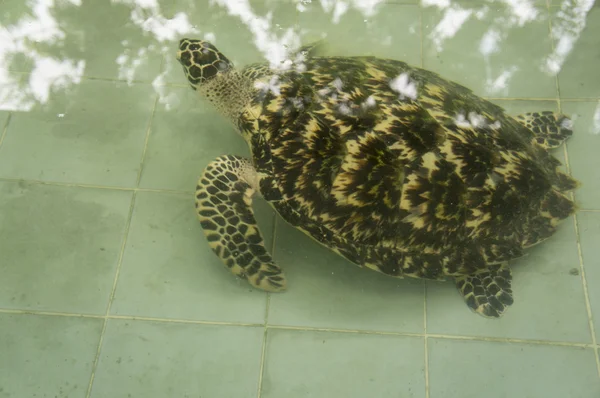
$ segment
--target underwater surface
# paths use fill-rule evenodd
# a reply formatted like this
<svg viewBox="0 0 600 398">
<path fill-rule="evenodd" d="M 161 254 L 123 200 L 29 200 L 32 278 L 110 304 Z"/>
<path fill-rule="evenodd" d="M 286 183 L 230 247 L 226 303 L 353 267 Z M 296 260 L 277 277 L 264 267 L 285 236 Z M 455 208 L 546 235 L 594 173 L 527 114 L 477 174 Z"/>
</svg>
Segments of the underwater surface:
<svg viewBox="0 0 600 398">
<path fill-rule="evenodd" d="M 600 3 L 589 0 L 107 0 L 0 0 L 0 397 L 200 397 L 204 398 L 393 397 L 461 398 L 476 397 L 600 398 Z M 510 115 L 544 111 L 562 112 L 573 119 L 573 137 L 552 152 L 564 165 L 561 169 L 582 183 L 573 194 L 579 210 L 560 224 L 555 235 L 512 263 L 514 302 L 500 319 L 487 319 L 469 310 L 450 279 L 444 282 L 393 278 L 356 266 L 284 222 L 261 197 L 254 200 L 255 214 L 269 250 L 288 276 L 287 292 L 267 293 L 230 274 L 210 248 L 194 210 L 194 190 L 205 165 L 223 154 L 250 156 L 249 148 L 229 122 L 191 88 L 176 57 L 180 38 L 208 39 L 237 67 L 261 61 L 275 68 L 285 63 L 294 49 L 323 38 L 325 55 L 353 56 L 368 55 L 404 61 L 466 86 L 476 94 L 506 109 Z"/>
</svg>

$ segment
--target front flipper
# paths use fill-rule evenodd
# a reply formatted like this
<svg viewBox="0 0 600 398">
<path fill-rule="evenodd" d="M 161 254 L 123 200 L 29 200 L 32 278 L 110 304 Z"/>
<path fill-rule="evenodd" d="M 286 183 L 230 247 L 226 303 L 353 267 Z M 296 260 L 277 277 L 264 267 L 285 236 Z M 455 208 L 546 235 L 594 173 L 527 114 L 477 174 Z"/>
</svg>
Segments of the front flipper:
<svg viewBox="0 0 600 398">
<path fill-rule="evenodd" d="M 485 317 L 498 318 L 503 314 L 507 307 L 513 303 L 513 298 L 511 286 L 512 278 L 512 274 L 507 262 L 480 271 L 476 274 L 463 276 L 455 278 L 457 287 L 469 307 L 479 314 Z"/>
<path fill-rule="evenodd" d="M 260 289 L 273 292 L 282 291 L 286 289 L 286 281 L 281 269 L 276 265 L 266 248 L 252 210 L 252 198 L 259 178 L 250 160 L 235 156 L 222 156 L 207 165 L 198 183 L 196 194 L 196 205 L 197 213 L 207 239 L 211 248 L 233 274 L 249 281 L 251 285 Z"/>
</svg>

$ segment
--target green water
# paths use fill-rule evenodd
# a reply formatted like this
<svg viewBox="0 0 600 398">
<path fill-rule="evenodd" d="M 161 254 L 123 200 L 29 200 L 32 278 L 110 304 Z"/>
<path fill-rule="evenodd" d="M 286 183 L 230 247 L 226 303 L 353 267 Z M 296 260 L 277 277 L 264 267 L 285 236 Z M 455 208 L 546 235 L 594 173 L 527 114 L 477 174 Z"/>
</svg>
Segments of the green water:
<svg viewBox="0 0 600 398">
<path fill-rule="evenodd" d="M 251 0 L 0 0 L 0 397 L 154 397 L 251 398 L 425 397 L 600 398 L 600 155 L 600 5 L 592 0 L 403 0 Z M 208 246 L 193 210 L 193 192 L 206 163 L 223 154 L 249 155 L 247 146 L 231 125 L 190 89 L 175 55 L 181 37 L 209 39 L 237 66 L 260 61 L 279 66 L 293 47 L 324 38 L 328 55 L 370 55 L 401 60 L 433 71 L 462 84 L 514 114 L 547 110 L 564 112 L 574 119 L 574 136 L 554 153 L 583 185 L 574 194 L 580 210 L 560 225 L 557 234 L 514 264 L 515 305 L 498 321 L 481 318 L 467 309 L 452 283 L 390 278 L 354 266 L 283 222 L 262 199 L 255 202 L 256 217 L 276 261 L 284 268 L 290 285 L 287 293 L 265 294 L 228 273 Z"/>
</svg>

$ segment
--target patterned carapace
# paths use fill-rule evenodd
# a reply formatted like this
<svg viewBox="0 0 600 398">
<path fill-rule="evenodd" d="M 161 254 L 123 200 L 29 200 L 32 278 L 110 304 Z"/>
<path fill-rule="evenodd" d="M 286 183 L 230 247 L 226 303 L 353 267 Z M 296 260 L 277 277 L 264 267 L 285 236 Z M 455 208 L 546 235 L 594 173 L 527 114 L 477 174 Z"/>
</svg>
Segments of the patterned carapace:
<svg viewBox="0 0 600 398">
<path fill-rule="evenodd" d="M 578 185 L 576 181 L 558 169 L 560 162 L 549 153 L 572 134 L 566 117 L 549 112 L 524 114 L 513 119 L 500 107 L 476 95 L 471 91 L 432 72 L 399 61 L 369 57 L 319 57 L 311 45 L 293 54 L 285 67 L 274 71 L 265 64 L 252 64 L 238 71 L 210 42 L 183 39 L 180 45 L 180 61 L 192 86 L 210 99 L 234 124 L 251 148 L 254 174 L 245 173 L 248 186 L 261 193 L 286 221 L 356 264 L 390 275 L 437 279 L 454 277 L 469 307 L 486 316 L 499 316 L 512 301 L 511 274 L 506 262 L 523 255 L 523 250 L 552 236 L 559 221 L 574 213 L 575 206 L 565 193 Z M 205 193 L 210 181 L 200 182 L 198 190 Z M 253 274 L 247 271 L 235 273 L 250 278 Z M 273 290 L 281 290 L 281 279 Z M 262 268 L 256 264 L 253 273 Z"/>
</svg>

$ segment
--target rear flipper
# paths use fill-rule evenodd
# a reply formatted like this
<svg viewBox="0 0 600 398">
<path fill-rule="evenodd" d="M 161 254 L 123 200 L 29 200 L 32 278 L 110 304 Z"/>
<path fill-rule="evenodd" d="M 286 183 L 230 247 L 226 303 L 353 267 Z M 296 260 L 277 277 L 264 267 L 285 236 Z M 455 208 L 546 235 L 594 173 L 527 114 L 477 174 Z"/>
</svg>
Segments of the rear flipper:
<svg viewBox="0 0 600 398">
<path fill-rule="evenodd" d="M 466 304 L 477 313 L 485 317 L 494 318 L 500 317 L 504 312 L 513 302 L 513 296 L 511 287 L 512 277 L 511 271 L 507 263 L 502 263 L 480 271 L 476 274 L 463 276 L 455 278 L 456 284 L 459 291 L 465 300 Z"/>
<path fill-rule="evenodd" d="M 526 113 L 516 116 L 516 120 L 532 131 L 535 135 L 533 143 L 547 150 L 557 148 L 567 139 L 572 135 L 572 123 L 570 119 L 564 115 L 548 111 L 536 112 Z"/>
</svg>

